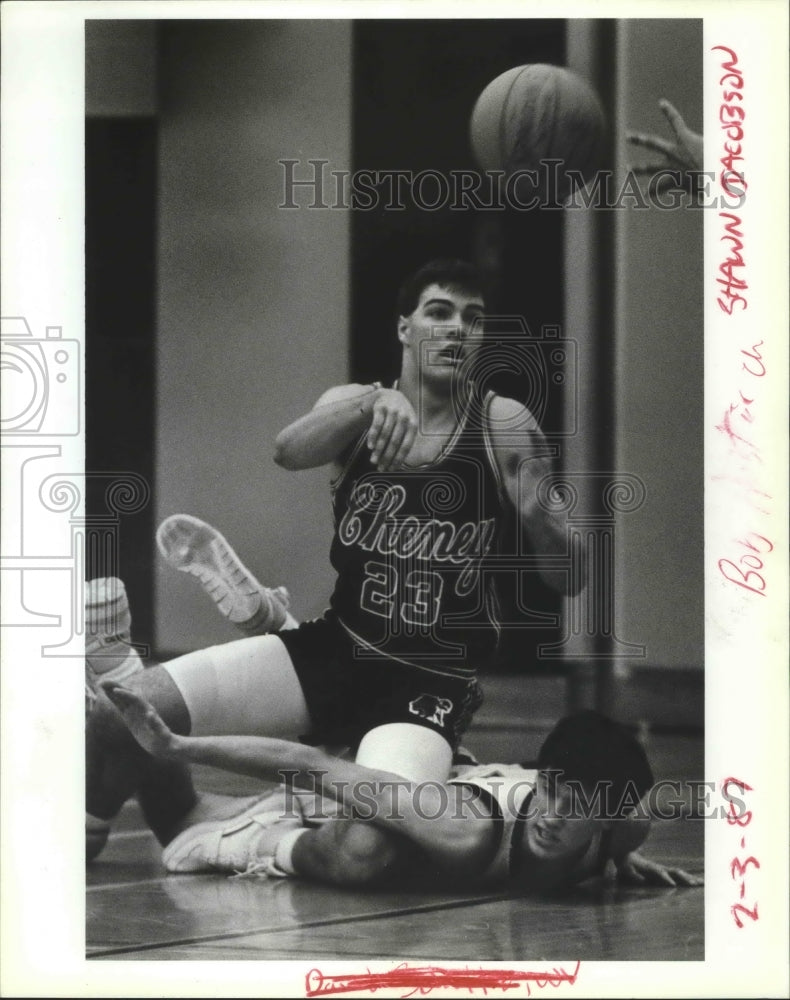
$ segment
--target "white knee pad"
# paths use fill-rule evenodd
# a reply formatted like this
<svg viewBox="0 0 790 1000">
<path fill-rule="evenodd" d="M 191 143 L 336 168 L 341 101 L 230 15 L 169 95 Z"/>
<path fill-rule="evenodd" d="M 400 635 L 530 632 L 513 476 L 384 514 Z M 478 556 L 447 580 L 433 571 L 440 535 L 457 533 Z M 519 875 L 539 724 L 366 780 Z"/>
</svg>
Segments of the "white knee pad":
<svg viewBox="0 0 790 1000">
<path fill-rule="evenodd" d="M 356 756 L 356 762 L 365 766 L 398 774 L 411 781 L 445 781 L 449 775 L 452 759 L 452 751 L 449 744 L 436 732 L 426 727 L 408 723 L 390 723 L 374 728 L 363 737 Z"/>
<path fill-rule="evenodd" d="M 295 738 L 310 730 L 310 719 L 303 693 L 290 657 L 282 641 L 275 634 L 246 638 L 194 652 L 163 664 L 181 693 L 190 715 L 190 735 L 265 735 L 282 738 Z"/>
</svg>

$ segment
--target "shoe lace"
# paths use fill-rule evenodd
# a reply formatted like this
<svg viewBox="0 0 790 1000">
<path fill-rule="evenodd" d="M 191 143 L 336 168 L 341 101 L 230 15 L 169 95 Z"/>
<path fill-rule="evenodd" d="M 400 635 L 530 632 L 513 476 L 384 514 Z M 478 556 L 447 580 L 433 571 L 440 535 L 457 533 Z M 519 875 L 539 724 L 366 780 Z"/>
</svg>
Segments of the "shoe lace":
<svg viewBox="0 0 790 1000">
<path fill-rule="evenodd" d="M 249 861 L 245 869 L 241 870 L 236 870 L 233 875 L 228 876 L 231 879 L 256 878 L 268 878 L 271 874 L 271 859 L 267 858 L 261 860 Z"/>
<path fill-rule="evenodd" d="M 278 868 L 273 857 L 269 856 L 255 860 L 250 860 L 243 870 L 237 870 L 228 877 L 232 879 L 253 878 L 283 878 L 287 877 L 287 873 Z"/>
</svg>

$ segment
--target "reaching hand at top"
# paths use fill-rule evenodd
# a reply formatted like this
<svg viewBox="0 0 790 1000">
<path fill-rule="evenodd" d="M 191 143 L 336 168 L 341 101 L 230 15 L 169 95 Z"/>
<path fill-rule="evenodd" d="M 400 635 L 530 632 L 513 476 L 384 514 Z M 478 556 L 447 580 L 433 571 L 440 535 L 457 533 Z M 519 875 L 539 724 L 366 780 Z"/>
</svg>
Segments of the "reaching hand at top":
<svg viewBox="0 0 790 1000">
<path fill-rule="evenodd" d="M 703 136 L 692 131 L 686 124 L 678 110 L 667 99 L 660 99 L 659 106 L 674 133 L 674 141 L 666 139 L 654 134 L 630 131 L 626 135 L 627 141 L 634 146 L 643 148 L 660 155 L 663 159 L 630 168 L 635 174 L 649 176 L 670 170 L 677 171 L 679 183 L 675 183 L 669 175 L 664 173 L 658 182 L 658 189 L 678 188 L 689 190 L 691 186 L 689 172 L 701 171 L 703 166 Z"/>
</svg>

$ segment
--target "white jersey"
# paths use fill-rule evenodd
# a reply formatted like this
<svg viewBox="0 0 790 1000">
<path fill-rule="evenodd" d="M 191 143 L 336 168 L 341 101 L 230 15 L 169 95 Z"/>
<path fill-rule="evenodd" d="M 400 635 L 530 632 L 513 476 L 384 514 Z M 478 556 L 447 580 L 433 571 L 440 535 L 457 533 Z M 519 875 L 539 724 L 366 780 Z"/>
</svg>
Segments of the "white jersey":
<svg viewBox="0 0 790 1000">
<path fill-rule="evenodd" d="M 470 786 L 483 791 L 491 806 L 493 816 L 499 827 L 498 841 L 495 853 L 479 880 L 484 886 L 498 884 L 518 878 L 529 863 L 529 858 L 524 849 L 519 850 L 524 832 L 524 825 L 535 788 L 538 771 L 517 765 L 492 764 L 488 765 L 464 765 L 454 768 L 449 783 Z M 595 834 L 583 855 L 574 861 L 563 874 L 563 882 L 573 883 L 602 873 L 609 855 L 609 831 L 602 831 Z"/>
</svg>

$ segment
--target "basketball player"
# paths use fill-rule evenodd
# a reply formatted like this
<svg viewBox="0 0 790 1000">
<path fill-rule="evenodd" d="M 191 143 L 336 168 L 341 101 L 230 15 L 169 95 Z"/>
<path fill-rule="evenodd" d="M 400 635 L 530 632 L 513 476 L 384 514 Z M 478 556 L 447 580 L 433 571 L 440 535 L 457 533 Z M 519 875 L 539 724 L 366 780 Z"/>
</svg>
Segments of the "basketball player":
<svg viewBox="0 0 790 1000">
<path fill-rule="evenodd" d="M 496 548 L 498 519 L 506 506 L 514 507 L 536 555 L 547 558 L 540 575 L 557 590 L 581 585 L 577 555 L 574 574 L 556 567 L 567 563 L 568 541 L 563 521 L 538 503 L 537 485 L 552 469 L 545 440 L 533 416 L 519 402 L 483 392 L 472 378 L 474 359 L 469 340 L 485 309 L 481 280 L 470 264 L 439 260 L 423 267 L 400 291 L 397 335 L 402 347 L 401 373 L 395 387 L 347 385 L 325 392 L 310 412 L 278 434 L 275 461 L 292 470 L 332 464 L 335 533 L 329 558 L 339 574 L 328 612 L 316 621 L 196 652 L 134 675 L 127 683 L 148 698 L 174 732 L 195 735 L 266 735 L 308 739 L 311 743 L 350 746 L 360 765 L 390 771 L 415 781 L 446 779 L 458 741 L 482 699 L 476 672 L 494 652 L 497 636 L 496 609 L 485 560 Z M 186 769 L 176 762 L 154 774 L 108 701 L 99 697 L 88 719 L 88 813 L 104 826 L 135 790 L 154 830 L 163 841 L 197 801 Z"/>
<path fill-rule="evenodd" d="M 142 748 L 157 758 L 204 764 L 277 782 L 287 775 L 289 784 L 274 791 L 233 823 L 212 821 L 187 828 L 166 845 L 162 860 L 170 872 L 219 872 L 277 877 L 296 875 L 338 885 L 381 886 L 410 882 L 423 887 L 462 880 L 465 888 L 509 884 L 518 891 L 545 890 L 603 875 L 611 861 L 622 879 L 671 886 L 701 886 L 702 880 L 681 870 L 656 864 L 635 852 L 648 835 L 650 820 L 641 801 L 654 782 L 644 750 L 623 727 L 596 712 L 582 712 L 563 719 L 543 742 L 535 771 L 517 766 L 495 765 L 462 768 L 446 783 L 417 784 L 390 773 L 331 757 L 316 748 L 263 737 L 180 737 L 171 732 L 148 702 L 111 681 L 104 687 Z M 327 800 L 337 804 L 323 813 L 315 803 Z M 326 798 L 299 795 L 297 787 L 304 787 Z"/>
</svg>

